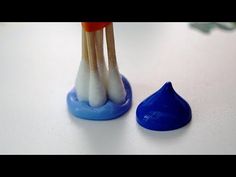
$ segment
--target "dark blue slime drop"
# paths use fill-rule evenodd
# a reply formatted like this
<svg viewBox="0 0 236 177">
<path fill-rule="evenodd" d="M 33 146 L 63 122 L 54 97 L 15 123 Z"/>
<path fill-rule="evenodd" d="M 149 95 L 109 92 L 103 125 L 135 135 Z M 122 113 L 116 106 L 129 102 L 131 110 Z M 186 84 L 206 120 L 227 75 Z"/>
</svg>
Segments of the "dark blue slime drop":
<svg viewBox="0 0 236 177">
<path fill-rule="evenodd" d="M 180 128 L 184 126 L 188 123 L 190 122 L 192 116 L 191 111 L 191 109 L 188 103 L 181 97 L 176 93 L 172 86 L 171 82 L 166 82 L 162 88 L 143 101 L 144 102 L 140 103 L 136 111 L 137 121 L 139 124 L 145 128 L 158 131 L 165 131 L 172 130 Z"/>
</svg>

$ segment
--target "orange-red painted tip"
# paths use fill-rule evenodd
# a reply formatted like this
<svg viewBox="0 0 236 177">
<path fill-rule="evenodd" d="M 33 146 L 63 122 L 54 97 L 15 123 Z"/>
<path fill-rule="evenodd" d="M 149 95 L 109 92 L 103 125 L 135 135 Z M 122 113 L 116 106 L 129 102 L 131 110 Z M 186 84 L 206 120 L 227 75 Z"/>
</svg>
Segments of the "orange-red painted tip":
<svg viewBox="0 0 236 177">
<path fill-rule="evenodd" d="M 93 32 L 99 30 L 103 28 L 112 22 L 82 22 L 82 26 L 86 32 Z"/>
</svg>

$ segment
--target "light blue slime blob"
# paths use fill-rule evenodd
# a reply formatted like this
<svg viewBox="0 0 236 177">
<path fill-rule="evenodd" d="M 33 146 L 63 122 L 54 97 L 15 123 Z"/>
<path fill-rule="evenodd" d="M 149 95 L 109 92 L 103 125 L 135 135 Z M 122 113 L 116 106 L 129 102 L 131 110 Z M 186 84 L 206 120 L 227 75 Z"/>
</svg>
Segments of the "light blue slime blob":
<svg viewBox="0 0 236 177">
<path fill-rule="evenodd" d="M 126 97 L 125 102 L 121 104 L 117 104 L 109 100 L 106 103 L 106 104 L 100 107 L 91 107 L 88 102 L 84 101 L 79 101 L 76 95 L 76 93 L 75 89 L 73 89 L 68 93 L 67 98 L 68 110 L 69 108 L 70 113 L 76 117 L 84 119 L 93 120 L 109 120 L 117 118 L 121 116 L 129 110 L 132 104 L 132 92 L 131 87 L 127 79 L 123 76 L 122 75 L 122 79 L 126 93 Z"/>
</svg>

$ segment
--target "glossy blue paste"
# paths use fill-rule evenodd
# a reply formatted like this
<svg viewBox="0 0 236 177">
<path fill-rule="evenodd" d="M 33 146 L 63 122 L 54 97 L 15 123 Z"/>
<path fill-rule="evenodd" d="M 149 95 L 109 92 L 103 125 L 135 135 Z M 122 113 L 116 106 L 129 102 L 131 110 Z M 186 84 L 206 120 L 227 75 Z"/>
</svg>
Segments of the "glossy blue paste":
<svg viewBox="0 0 236 177">
<path fill-rule="evenodd" d="M 172 130 L 180 128 L 184 126 L 188 123 L 190 122 L 192 116 L 191 113 L 191 109 L 188 103 L 181 97 L 176 93 L 172 86 L 171 82 L 167 82 L 162 88 L 152 95 L 143 101 L 138 107 L 136 111 L 137 122 L 143 127 L 149 129 L 159 131 L 165 131 Z"/>
</svg>

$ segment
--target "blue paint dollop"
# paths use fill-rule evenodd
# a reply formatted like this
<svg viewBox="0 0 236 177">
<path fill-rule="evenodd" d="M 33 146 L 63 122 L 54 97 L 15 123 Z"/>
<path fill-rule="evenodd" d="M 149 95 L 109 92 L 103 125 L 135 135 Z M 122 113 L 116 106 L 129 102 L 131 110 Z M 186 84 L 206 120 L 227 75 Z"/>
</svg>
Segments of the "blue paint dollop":
<svg viewBox="0 0 236 177">
<path fill-rule="evenodd" d="M 172 86 L 171 82 L 166 82 L 163 87 L 156 92 L 139 104 L 136 111 L 137 121 L 142 127 L 152 130 L 161 131 L 167 131 L 176 129 L 180 128 L 184 126 L 188 123 L 190 122 L 192 116 L 191 111 L 191 109 L 188 103 L 180 96 L 176 93 Z"/>
</svg>

